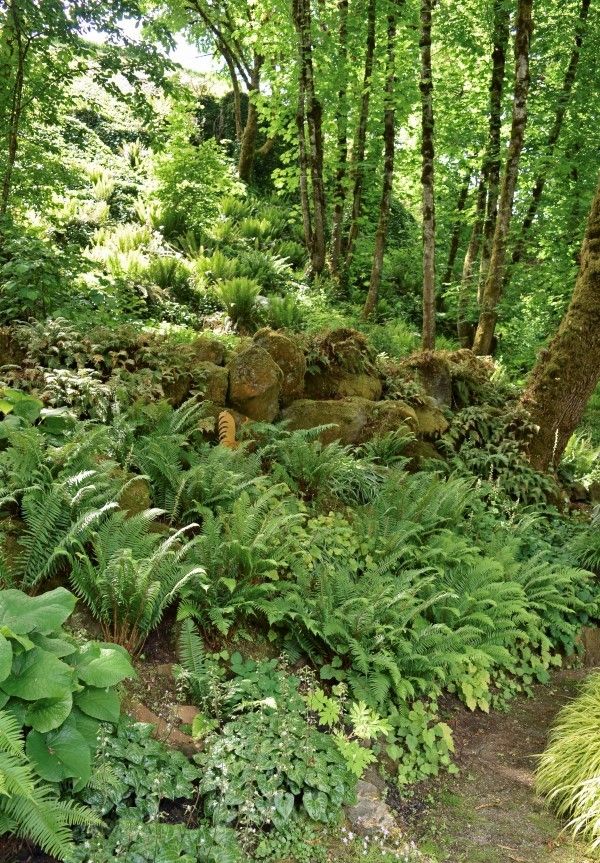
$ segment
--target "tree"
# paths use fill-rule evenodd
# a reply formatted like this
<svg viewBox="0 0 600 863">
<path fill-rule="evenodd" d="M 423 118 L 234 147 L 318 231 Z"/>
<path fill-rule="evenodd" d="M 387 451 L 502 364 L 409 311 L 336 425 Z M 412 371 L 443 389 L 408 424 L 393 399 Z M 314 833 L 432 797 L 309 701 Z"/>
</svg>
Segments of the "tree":
<svg viewBox="0 0 600 863">
<path fill-rule="evenodd" d="M 395 87 L 396 77 L 395 68 L 396 58 L 395 51 L 397 16 L 397 10 L 393 5 L 388 14 L 387 27 L 386 77 L 385 92 L 384 133 L 384 164 L 379 216 L 375 240 L 375 246 L 368 292 L 363 311 L 363 318 L 368 320 L 376 307 L 381 280 L 385 248 L 387 237 L 394 171 L 395 137 Z M 391 0 L 399 5 L 404 0 Z"/>
<path fill-rule="evenodd" d="M 489 266 L 482 292 L 479 321 L 472 349 L 478 354 L 488 354 L 491 348 L 497 317 L 497 307 L 502 291 L 508 235 L 510 227 L 514 197 L 518 179 L 519 163 L 522 150 L 527 119 L 527 99 L 530 81 L 529 62 L 529 49 L 533 24 L 532 13 L 532 0 L 519 0 L 515 36 L 515 79 L 511 131 L 509 146 L 503 178 L 498 211 L 493 237 Z"/>
<path fill-rule="evenodd" d="M 326 219 L 325 192 L 323 173 L 323 157 L 322 105 L 317 96 L 315 87 L 311 30 L 311 19 L 310 0 L 293 0 L 293 13 L 298 39 L 299 71 L 299 96 L 297 118 L 299 139 L 300 169 L 305 172 L 305 177 L 301 179 L 302 203 L 305 234 L 311 257 L 311 270 L 314 275 L 324 271 L 326 251 L 325 230 Z M 306 175 L 307 166 L 309 168 L 312 188 L 312 224 L 309 215 L 308 183 Z M 308 149 L 307 147 L 305 127 L 308 131 Z"/>
<path fill-rule="evenodd" d="M 421 181 L 422 191 L 423 285 L 423 314 L 422 345 L 424 350 L 432 350 L 435 346 L 435 207 L 434 184 L 434 132 L 433 87 L 431 51 L 431 36 L 433 0 L 421 0 L 421 78 L 420 82 L 422 121 L 422 141 L 421 145 L 422 163 Z"/>
<path fill-rule="evenodd" d="M 530 413 L 538 429 L 529 446 L 529 458 L 534 467 L 543 470 L 558 462 L 570 437 L 580 421 L 588 401 L 600 378 L 600 186 L 599 182 L 590 212 L 580 258 L 580 267 L 570 304 L 555 336 L 547 348 L 542 351 L 529 379 L 523 398 L 523 403 Z"/>
</svg>

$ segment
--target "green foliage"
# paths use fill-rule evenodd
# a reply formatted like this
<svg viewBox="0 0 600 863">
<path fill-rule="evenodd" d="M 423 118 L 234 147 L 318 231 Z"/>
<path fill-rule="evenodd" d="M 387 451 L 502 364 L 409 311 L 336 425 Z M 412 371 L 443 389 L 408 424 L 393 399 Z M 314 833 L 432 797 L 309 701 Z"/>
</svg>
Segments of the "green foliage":
<svg viewBox="0 0 600 863">
<path fill-rule="evenodd" d="M 234 835 L 230 830 L 223 828 L 212 829 L 202 824 L 197 827 L 187 826 L 197 805 L 199 770 L 185 756 L 151 737 L 152 726 L 122 720 L 114 734 L 102 733 L 94 764 L 94 779 L 80 795 L 94 810 L 102 814 L 106 825 L 91 832 L 73 856 L 73 863 L 84 863 L 91 858 L 97 863 L 108 863 L 116 854 L 127 863 L 143 860 L 165 863 L 180 861 L 195 863 L 199 859 L 212 863 L 236 863 L 240 859 Z M 186 806 L 180 823 L 161 823 L 162 806 L 169 802 L 184 801 Z"/>
<path fill-rule="evenodd" d="M 257 321 L 258 315 L 257 298 L 260 292 L 260 286 L 255 280 L 246 277 L 238 276 L 221 282 L 218 287 L 218 294 L 229 316 L 234 324 L 243 329 L 250 329 Z"/>
<path fill-rule="evenodd" d="M 284 297 L 270 296 L 266 312 L 267 322 L 270 327 L 274 329 L 288 329 L 297 330 L 302 329 L 304 321 L 304 314 L 301 306 L 292 294 L 288 294 Z"/>
<path fill-rule="evenodd" d="M 121 704 L 113 687 L 134 673 L 127 653 L 118 646 L 97 642 L 87 642 L 79 647 L 68 638 L 62 628 L 75 606 L 76 598 L 62 587 L 32 598 L 17 590 L 0 591 L 0 617 L 3 632 L 0 646 L 2 707 L 25 732 L 25 748 L 32 767 L 42 779 L 55 784 L 70 779 L 76 788 L 84 787 L 91 777 L 92 756 L 96 746 L 96 736 L 100 722 L 117 723 Z"/>
<path fill-rule="evenodd" d="M 589 843 L 592 850 L 600 847 L 600 745 L 599 723 L 600 709 L 600 676 L 594 673 L 586 681 L 579 695 L 561 710 L 551 732 L 549 744 L 540 759 L 536 775 L 536 790 L 546 796 L 559 815 L 568 819 L 568 829 Z"/>
<path fill-rule="evenodd" d="M 48 784 L 40 783 L 25 753 L 19 721 L 10 711 L 0 710 L 0 785 L 2 792 L 0 803 L 0 833 L 10 832 L 34 842 L 54 857 L 64 861 L 74 849 L 70 828 L 74 825 L 91 827 L 99 822 L 92 812 L 70 801 L 57 800 Z"/>
<path fill-rule="evenodd" d="M 141 514 L 128 518 L 122 512 L 111 515 L 100 527 L 92 538 L 90 551 L 81 551 L 76 554 L 70 577 L 74 589 L 85 601 L 94 616 L 101 623 L 105 636 L 134 654 L 139 653 L 149 633 L 158 626 L 165 610 L 182 591 L 185 585 L 191 580 L 204 584 L 205 570 L 188 562 L 195 540 L 183 541 L 186 528 L 182 529 L 163 539 L 159 533 L 150 532 L 161 510 L 147 510 Z"/>
</svg>

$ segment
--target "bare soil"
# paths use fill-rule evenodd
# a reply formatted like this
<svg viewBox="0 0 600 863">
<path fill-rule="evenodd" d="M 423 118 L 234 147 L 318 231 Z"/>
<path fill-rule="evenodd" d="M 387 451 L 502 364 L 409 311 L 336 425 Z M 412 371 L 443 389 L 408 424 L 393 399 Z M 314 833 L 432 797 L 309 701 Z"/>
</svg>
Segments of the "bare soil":
<svg viewBox="0 0 600 863">
<path fill-rule="evenodd" d="M 551 724 L 560 707 L 576 694 L 578 686 L 588 671 L 563 670 L 554 675 L 551 685 L 536 687 L 533 698 L 517 698 L 507 713 L 471 713 L 461 710 L 451 721 L 457 746 L 456 757 L 460 775 L 419 787 L 412 802 L 413 816 L 407 806 L 405 824 L 418 840 L 419 846 L 433 861 L 449 863 L 593 863 L 583 847 L 561 832 L 563 826 L 548 810 L 544 803 L 534 792 L 534 774 L 537 755 L 543 751 Z"/>
</svg>

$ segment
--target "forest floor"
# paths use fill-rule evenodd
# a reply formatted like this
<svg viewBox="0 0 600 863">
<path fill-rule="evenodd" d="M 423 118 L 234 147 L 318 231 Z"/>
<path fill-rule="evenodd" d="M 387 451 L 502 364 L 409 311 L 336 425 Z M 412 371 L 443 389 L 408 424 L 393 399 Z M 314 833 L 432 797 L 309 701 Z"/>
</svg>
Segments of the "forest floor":
<svg viewBox="0 0 600 863">
<path fill-rule="evenodd" d="M 414 801 L 410 832 L 414 832 L 419 848 L 435 862 L 454 863 L 593 863 L 582 846 L 571 841 L 567 835 L 561 835 L 562 824 L 551 815 L 533 788 L 536 756 L 543 751 L 551 724 L 560 707 L 577 692 L 578 685 L 590 670 L 560 671 L 553 678 L 550 686 L 537 686 L 533 698 L 516 700 L 507 713 L 494 712 L 490 714 L 461 712 L 453 723 L 459 775 L 421 786 L 416 796 L 422 801 L 423 809 Z"/>
</svg>

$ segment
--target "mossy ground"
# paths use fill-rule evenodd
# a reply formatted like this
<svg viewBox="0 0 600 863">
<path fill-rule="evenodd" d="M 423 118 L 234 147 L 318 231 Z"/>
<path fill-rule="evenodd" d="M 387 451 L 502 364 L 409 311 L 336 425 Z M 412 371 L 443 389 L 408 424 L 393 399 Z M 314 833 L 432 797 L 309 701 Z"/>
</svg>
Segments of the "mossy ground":
<svg viewBox="0 0 600 863">
<path fill-rule="evenodd" d="M 556 675 L 551 686 L 536 688 L 534 698 L 517 700 L 506 714 L 461 714 L 455 723 L 457 758 L 461 771 L 458 776 L 445 779 L 419 791 L 428 801 L 427 811 L 411 828 L 419 840 L 419 848 L 436 863 L 572 863 L 593 863 L 584 847 L 560 832 L 563 826 L 548 810 L 545 804 L 534 792 L 534 775 L 536 756 L 543 750 L 552 720 L 562 704 L 576 693 L 578 684 L 586 672 L 581 671 L 563 671 Z"/>
</svg>

